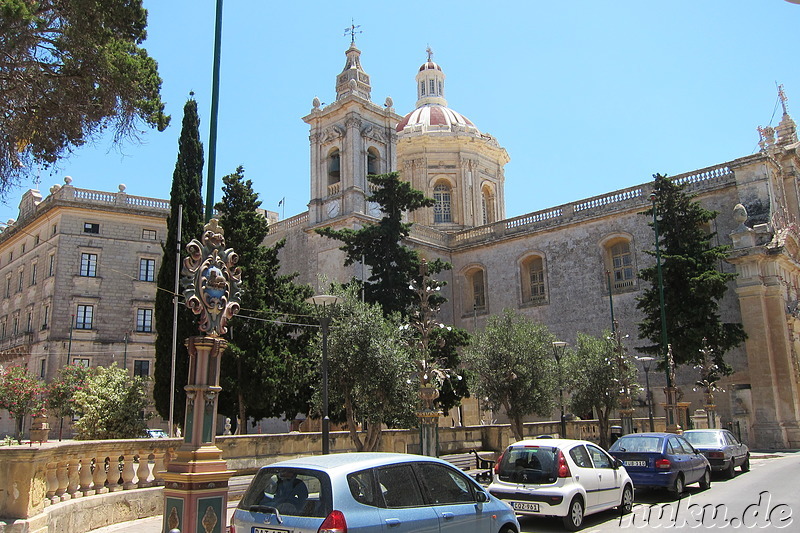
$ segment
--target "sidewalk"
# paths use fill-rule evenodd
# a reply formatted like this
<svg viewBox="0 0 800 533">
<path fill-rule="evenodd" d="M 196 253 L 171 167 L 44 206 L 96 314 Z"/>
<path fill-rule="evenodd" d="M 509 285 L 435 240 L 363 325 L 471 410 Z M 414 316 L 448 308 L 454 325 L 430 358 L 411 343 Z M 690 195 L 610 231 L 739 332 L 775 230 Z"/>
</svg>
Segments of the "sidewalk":
<svg viewBox="0 0 800 533">
<path fill-rule="evenodd" d="M 115 524 L 92 530 L 88 533 L 162 533 L 161 527 L 163 514 L 152 517 Z M 228 502 L 228 506 L 226 522 L 222 530 L 223 532 L 227 531 L 227 527 L 230 523 L 231 518 L 238 502 L 238 500 Z"/>
</svg>

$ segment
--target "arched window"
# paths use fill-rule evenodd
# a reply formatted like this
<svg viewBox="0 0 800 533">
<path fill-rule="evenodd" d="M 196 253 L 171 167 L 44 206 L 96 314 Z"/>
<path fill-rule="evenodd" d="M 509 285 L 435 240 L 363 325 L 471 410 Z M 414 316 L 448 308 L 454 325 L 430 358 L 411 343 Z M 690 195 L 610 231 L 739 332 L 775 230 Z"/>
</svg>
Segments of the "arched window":
<svg viewBox="0 0 800 533">
<path fill-rule="evenodd" d="M 330 153 L 328 157 L 328 185 L 332 185 L 340 181 L 340 151 L 337 149 L 333 149 Z"/>
<path fill-rule="evenodd" d="M 468 306 L 465 310 L 465 313 L 478 312 L 484 312 L 486 309 L 486 297 L 485 274 L 482 268 L 477 267 L 470 270 L 465 274 L 466 282 L 466 301 Z"/>
<path fill-rule="evenodd" d="M 375 175 L 380 173 L 379 166 L 379 162 L 380 158 L 378 152 L 374 147 L 370 147 L 367 151 L 367 175 Z"/>
<path fill-rule="evenodd" d="M 492 190 L 488 187 L 483 187 L 481 196 L 482 218 L 482 224 L 488 224 L 496 221 L 494 211 L 494 196 Z"/>
<path fill-rule="evenodd" d="M 452 222 L 451 200 L 451 187 L 445 182 L 438 182 L 435 186 L 433 195 L 435 203 L 433 208 L 434 210 L 434 223 L 448 223 Z"/>
<path fill-rule="evenodd" d="M 536 304 L 545 303 L 547 299 L 546 283 L 544 265 L 544 261 L 541 256 L 535 255 L 524 260 L 521 265 L 522 299 L 523 303 Z"/>
<path fill-rule="evenodd" d="M 634 262 L 630 241 L 623 238 L 618 238 L 608 241 L 605 245 L 608 269 L 611 273 L 611 280 L 613 291 L 626 291 L 634 288 L 636 277 Z"/>
</svg>

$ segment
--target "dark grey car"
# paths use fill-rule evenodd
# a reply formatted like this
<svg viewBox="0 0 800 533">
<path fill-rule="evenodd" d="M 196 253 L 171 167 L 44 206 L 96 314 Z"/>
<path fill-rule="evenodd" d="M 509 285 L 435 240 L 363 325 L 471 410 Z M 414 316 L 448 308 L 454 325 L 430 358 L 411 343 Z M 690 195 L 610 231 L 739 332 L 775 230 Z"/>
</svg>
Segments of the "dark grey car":
<svg viewBox="0 0 800 533">
<path fill-rule="evenodd" d="M 730 431 L 723 429 L 697 429 L 683 432 L 683 437 L 687 440 L 708 459 L 713 471 L 723 472 L 729 478 L 733 478 L 735 474 L 734 469 L 740 466 L 742 473 L 750 470 L 750 456 L 748 447 L 737 439 Z"/>
</svg>

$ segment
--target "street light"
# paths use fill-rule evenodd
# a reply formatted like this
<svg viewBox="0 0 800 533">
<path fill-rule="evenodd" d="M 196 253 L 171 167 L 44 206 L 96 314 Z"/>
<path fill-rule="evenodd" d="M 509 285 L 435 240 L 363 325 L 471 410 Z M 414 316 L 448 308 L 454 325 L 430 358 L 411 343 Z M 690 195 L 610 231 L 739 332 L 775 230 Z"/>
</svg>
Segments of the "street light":
<svg viewBox="0 0 800 533">
<path fill-rule="evenodd" d="M 560 414 L 561 438 L 566 438 L 566 423 L 564 410 L 563 393 L 562 377 L 561 360 L 566 350 L 567 343 L 563 341 L 553 341 L 552 343 L 554 356 L 557 362 L 559 373 L 559 392 Z"/>
<path fill-rule="evenodd" d="M 649 428 L 650 432 L 655 432 L 652 405 L 652 395 L 649 382 L 649 373 L 652 363 L 655 359 L 649 356 L 641 356 L 636 359 L 643 364 L 646 378 L 646 401 L 648 408 Z"/>
<path fill-rule="evenodd" d="M 330 427 L 328 393 L 328 373 L 327 350 L 327 339 L 331 318 L 328 312 L 328 307 L 338 304 L 341 300 L 339 297 L 331 295 L 318 295 L 307 298 L 305 302 L 313 304 L 319 312 L 319 321 L 322 334 L 322 440 L 322 454 L 330 454 Z"/>
</svg>

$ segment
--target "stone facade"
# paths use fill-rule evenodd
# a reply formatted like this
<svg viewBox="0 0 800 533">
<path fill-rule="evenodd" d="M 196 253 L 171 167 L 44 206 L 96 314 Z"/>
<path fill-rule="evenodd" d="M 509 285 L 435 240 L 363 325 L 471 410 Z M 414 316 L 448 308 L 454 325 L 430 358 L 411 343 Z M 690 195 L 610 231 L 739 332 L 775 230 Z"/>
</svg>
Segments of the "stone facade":
<svg viewBox="0 0 800 533">
<path fill-rule="evenodd" d="M 18 364 L 26 366 L 32 374 L 47 380 L 54 378 L 59 368 L 68 363 L 92 366 L 116 364 L 134 374 L 152 376 L 155 362 L 154 343 L 155 339 L 154 310 L 157 272 L 162 258 L 161 244 L 165 236 L 169 203 L 164 200 L 127 195 L 123 184 L 116 194 L 75 188 L 67 177 L 63 186 L 53 186 L 44 201 L 37 190 L 28 191 L 21 200 L 19 218 L 7 224 L 0 236 L 0 365 Z M 13 421 L 4 415 L 0 421 L 0 435 L 14 434 Z M 65 419 L 66 435 L 70 434 L 69 421 Z"/>
<path fill-rule="evenodd" d="M 510 159 L 494 138 L 481 133 L 466 117 L 446 107 L 443 70 L 428 57 L 416 76 L 418 108 L 404 117 L 396 128 L 396 148 L 383 147 L 396 155 L 396 166 L 381 166 L 378 171 L 399 169 L 401 177 L 436 200 L 437 205 L 410 215 L 415 225 L 409 242 L 427 259 L 441 258 L 452 263 L 453 270 L 444 274 L 446 303 L 440 318 L 471 331 L 483 328 L 489 315 L 511 307 L 548 326 L 559 338 L 574 344 L 577 332 L 598 335 L 611 327 L 611 306 L 630 350 L 636 352 L 639 315 L 636 299 L 646 287 L 637 277 L 639 269 L 652 265 L 653 233 L 643 212 L 649 209 L 652 182 L 505 220 L 503 203 L 504 165 Z M 719 267 L 739 274 L 720 306 L 722 320 L 743 323 L 749 337 L 747 343 L 725 355 L 735 373 L 723 379 L 716 400 L 720 420 L 753 446 L 775 448 L 800 447 L 800 367 L 797 353 L 800 348 L 798 235 L 800 162 L 795 124 L 785 109 L 779 127 L 760 129 L 762 140 L 760 153 L 672 177 L 707 208 L 720 213 L 709 229 L 717 234 L 717 244 L 733 245 L 732 259 Z M 298 271 L 301 282 L 317 284 L 320 273 L 330 280 L 364 279 L 368 274 L 360 264 L 345 270 L 338 242 L 317 235 L 313 229 L 325 226 L 354 228 L 374 222 L 380 213 L 342 204 L 341 209 L 321 214 L 317 206 L 326 202 L 321 165 L 316 160 L 316 125 L 312 123 L 311 210 L 273 225 L 266 244 L 287 239 L 281 258 L 284 271 Z M 345 99 L 320 110 L 317 101 L 311 116 L 338 116 L 357 121 L 368 103 Z M 699 371 L 686 367 L 676 370 L 683 402 L 691 402 L 690 412 L 703 407 L 702 391 L 692 390 Z M 341 165 L 341 183 L 365 184 L 365 165 Z M 652 371 L 651 382 L 657 408 L 666 376 Z M 637 402 L 637 416 L 647 416 L 643 393 Z M 351 131 L 340 127 L 338 142 L 346 146 Z M 366 185 L 359 186 L 359 195 L 366 194 Z M 364 150 L 353 157 L 364 158 Z"/>
</svg>

